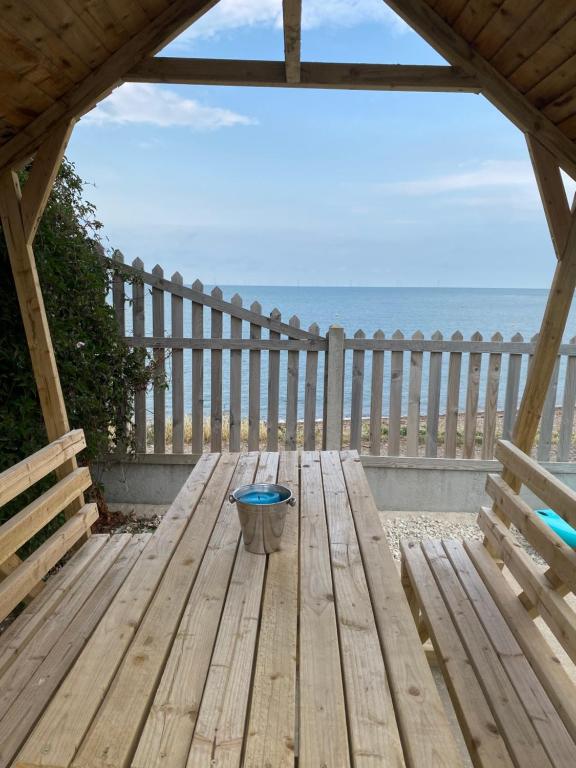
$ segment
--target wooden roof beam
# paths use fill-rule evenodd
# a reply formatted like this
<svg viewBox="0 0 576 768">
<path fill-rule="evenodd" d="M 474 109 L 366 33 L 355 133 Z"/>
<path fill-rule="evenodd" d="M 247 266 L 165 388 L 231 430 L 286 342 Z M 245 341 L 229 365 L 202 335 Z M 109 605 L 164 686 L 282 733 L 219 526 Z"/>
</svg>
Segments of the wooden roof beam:
<svg viewBox="0 0 576 768">
<path fill-rule="evenodd" d="M 27 158 L 34 154 L 47 135 L 59 126 L 83 114 L 120 84 L 125 73 L 140 60 L 155 53 L 166 45 L 182 31 L 216 4 L 219 0 L 173 0 L 167 8 L 107 59 L 104 63 L 94 70 L 75 88 L 49 107 L 22 131 L 0 148 L 0 173 L 7 168 L 13 168 Z"/>
<path fill-rule="evenodd" d="M 576 145 L 536 108 L 460 35 L 430 7 L 425 0 L 383 0 L 434 48 L 450 62 L 479 79 L 483 95 L 523 131 L 536 137 L 554 156 L 565 171 L 576 179 Z"/>
<path fill-rule="evenodd" d="M 287 83 L 298 83 L 300 80 L 301 62 L 301 19 L 302 5 L 301 0 L 283 0 L 283 17 L 284 39 L 285 63 L 285 73 Z"/>
<path fill-rule="evenodd" d="M 160 57 L 146 59 L 134 67 L 125 77 L 126 81 L 137 82 L 206 85 L 310 88 L 364 90 L 445 91 L 479 93 L 480 87 L 476 78 L 454 67 L 446 66 L 394 65 L 305 62 L 300 63 L 300 76 L 298 81 L 287 81 L 284 61 L 227 60 Z"/>
</svg>

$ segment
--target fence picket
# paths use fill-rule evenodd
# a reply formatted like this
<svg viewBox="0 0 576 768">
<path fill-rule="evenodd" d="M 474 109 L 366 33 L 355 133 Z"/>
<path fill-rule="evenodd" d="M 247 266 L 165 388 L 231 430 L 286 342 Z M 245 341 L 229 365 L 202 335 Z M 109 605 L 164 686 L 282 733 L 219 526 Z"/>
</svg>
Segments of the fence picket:
<svg viewBox="0 0 576 768">
<path fill-rule="evenodd" d="M 426 445 L 426 457 L 437 457 L 438 441 L 439 411 L 441 379 L 442 352 L 430 352 L 428 397 L 427 418 Z M 440 341 L 444 338 L 438 330 L 432 336 L 432 340 Z"/>
<path fill-rule="evenodd" d="M 254 451 L 259 450 L 259 438 L 261 403 L 261 352 L 258 350 L 250 350 L 249 355 L 249 414 L 248 437 L 248 451 Z M 250 339 L 261 339 L 261 326 L 251 323 L 250 326 Z M 250 309 L 255 313 L 261 314 L 261 305 L 257 302 L 253 302 Z"/>
<path fill-rule="evenodd" d="M 211 451 L 219 453 L 222 449 L 222 349 L 211 349 Z M 211 337 L 217 339 L 222 338 L 223 330 L 223 322 L 222 311 L 215 309 L 211 309 Z M 211 296 L 216 299 L 222 300 L 222 292 L 220 288 L 216 287 L 211 291 Z"/>
<path fill-rule="evenodd" d="M 153 391 L 153 401 L 154 453 L 165 453 L 165 415 L 166 390 L 164 382 L 165 372 L 165 349 L 156 347 L 153 352 L 155 371 L 155 377 Z M 165 334 L 164 321 L 164 291 L 153 286 L 152 291 L 152 314 L 153 336 L 162 338 Z M 163 269 L 157 264 L 152 270 L 152 274 L 159 278 L 163 278 Z"/>
<path fill-rule="evenodd" d="M 421 409 L 421 390 L 423 363 L 423 353 L 420 351 L 411 351 L 410 356 L 409 391 L 408 396 L 407 431 L 407 443 L 406 452 L 408 456 L 418 456 L 419 450 L 420 423 Z M 417 330 L 412 336 L 412 340 L 422 340 L 424 337 L 421 331 Z"/>
<path fill-rule="evenodd" d="M 372 355 L 372 369 L 371 392 L 370 417 L 370 453 L 373 455 L 380 455 L 381 448 L 382 428 L 383 379 L 384 373 L 384 351 L 373 350 Z M 384 335 L 383 331 L 379 329 L 373 335 L 373 339 L 384 339 Z"/>
<path fill-rule="evenodd" d="M 203 452 L 204 436 L 204 353 L 201 348 L 192 352 L 192 452 L 198 454 Z M 204 320 L 203 316 L 204 308 L 200 302 L 192 302 L 192 338 L 200 339 L 204 337 Z M 197 279 L 193 284 L 195 291 L 203 292 L 203 284 Z"/>
<path fill-rule="evenodd" d="M 469 459 L 473 458 L 475 454 L 476 432 L 478 410 L 479 390 L 482 357 L 481 353 L 474 352 L 469 354 L 469 362 L 464 434 L 464 442 L 463 457 Z M 482 336 L 478 331 L 471 336 L 471 341 L 482 341 Z"/>
<path fill-rule="evenodd" d="M 508 358 L 508 370 L 505 397 L 502 435 L 503 439 L 508 440 L 511 438 L 517 412 L 519 393 L 520 377 L 522 362 L 522 354 L 510 354 Z M 517 342 L 524 342 L 523 336 L 517 332 L 510 341 Z"/>
<path fill-rule="evenodd" d="M 114 313 L 121 333 L 124 337 L 125 333 L 125 284 L 124 279 L 118 271 L 114 271 L 112 279 L 112 297 Z M 123 266 L 124 262 L 124 256 L 118 249 L 113 254 L 112 260 L 116 265 Z"/>
<path fill-rule="evenodd" d="M 537 457 L 538 461 L 549 461 L 550 457 L 556 405 L 556 398 L 559 370 L 559 365 L 560 359 L 558 355 L 556 360 L 543 407 L 540 425 L 540 431 L 537 449 Z"/>
<path fill-rule="evenodd" d="M 456 454 L 458 431 L 458 422 L 461 372 L 462 352 L 450 352 L 449 359 L 449 365 L 447 395 L 445 430 L 445 445 L 444 456 L 447 458 L 454 458 Z M 459 330 L 452 334 L 451 340 L 457 342 L 463 340 L 463 335 Z"/>
<path fill-rule="evenodd" d="M 135 392 L 134 413 L 134 430 L 135 448 L 138 453 L 146 453 L 147 449 L 147 424 L 146 401 L 146 393 L 145 389 L 140 389 Z M 145 333 L 145 315 L 144 284 L 136 278 L 132 284 L 133 335 L 135 338 L 144 337 Z M 136 270 L 143 271 L 144 265 L 141 259 L 137 258 L 133 261 L 133 266 Z"/>
<path fill-rule="evenodd" d="M 323 445 L 324 450 L 340 450 L 342 446 L 343 387 L 344 383 L 344 331 L 342 327 L 336 324 L 329 327 L 328 338 L 328 351 L 325 366 L 325 375 Z"/>
<path fill-rule="evenodd" d="M 498 413 L 498 399 L 500 384 L 501 358 L 501 354 L 492 352 L 489 356 L 488 369 L 486 384 L 483 437 L 482 444 L 482 459 L 492 459 L 494 456 L 494 452 L 496 440 L 496 432 Z M 491 338 L 491 342 L 500 342 L 504 339 L 501 334 L 497 332 Z"/>
<path fill-rule="evenodd" d="M 236 452 L 240 451 L 241 441 L 241 385 L 242 363 L 242 350 L 230 350 L 230 397 L 229 420 L 229 448 L 231 452 Z M 231 333 L 231 338 L 242 338 L 242 320 L 237 317 L 231 317 L 230 321 Z M 242 306 L 242 299 L 237 292 L 231 299 L 231 303 L 240 307 Z"/>
<path fill-rule="evenodd" d="M 280 351 L 270 350 L 268 354 L 268 364 L 269 368 L 268 379 L 267 427 L 267 451 L 278 451 L 279 396 L 280 379 L 279 375 L 280 369 Z M 281 322 L 281 312 L 275 307 L 270 314 L 271 320 Z M 280 332 L 269 330 L 269 340 L 278 340 L 281 336 Z"/>
<path fill-rule="evenodd" d="M 296 450 L 297 444 L 298 387 L 299 377 L 299 351 L 289 351 L 287 365 L 287 390 L 286 413 L 286 425 L 285 444 L 286 450 Z M 291 327 L 300 328 L 300 321 L 297 316 L 292 316 L 289 321 Z"/>
<path fill-rule="evenodd" d="M 363 404 L 365 354 L 364 350 L 355 349 L 353 352 L 352 367 L 351 404 L 350 443 L 350 449 L 361 452 Z M 365 333 L 361 330 L 357 330 L 353 337 L 356 339 L 365 339 Z"/>
<path fill-rule="evenodd" d="M 576 404 L 576 355 L 570 355 L 567 358 L 561 421 L 557 454 L 557 461 L 561 461 L 565 462 L 570 460 L 570 456 L 574 421 L 574 411 Z M 576 336 L 570 340 L 571 344 L 576 343 Z"/>
<path fill-rule="evenodd" d="M 183 348 L 172 348 L 172 357 L 172 453 L 184 453 L 184 353 Z M 171 331 L 174 338 L 183 338 L 183 298 L 175 294 L 171 294 Z M 183 276 L 176 271 L 171 278 L 172 282 L 183 284 Z"/>
<path fill-rule="evenodd" d="M 318 352 L 309 350 L 306 355 L 305 388 L 304 417 L 304 427 L 303 446 L 305 451 L 316 450 L 316 423 Z M 319 334 L 319 326 L 314 322 L 309 328 L 310 332 Z"/>
<path fill-rule="evenodd" d="M 402 398 L 403 362 L 403 351 L 392 351 L 391 356 L 390 389 L 389 420 L 388 427 L 388 455 L 395 456 L 399 455 L 400 449 L 401 412 Z M 404 339 L 404 335 L 400 330 L 396 330 L 392 335 L 392 339 Z"/>
</svg>

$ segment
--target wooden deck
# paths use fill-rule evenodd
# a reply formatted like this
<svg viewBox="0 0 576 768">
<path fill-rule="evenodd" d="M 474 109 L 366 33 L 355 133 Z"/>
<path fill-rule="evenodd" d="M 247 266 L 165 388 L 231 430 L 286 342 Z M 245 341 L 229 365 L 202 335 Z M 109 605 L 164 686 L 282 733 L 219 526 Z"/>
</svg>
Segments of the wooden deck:
<svg viewBox="0 0 576 768">
<path fill-rule="evenodd" d="M 44 766 L 54 768 L 125 768 L 235 766 L 322 766 L 340 768 L 347 766 L 461 766 L 460 760 L 359 460 L 355 452 L 255 453 L 203 455 L 154 535 L 93 536 L 0 638 L 0 766 Z M 284 482 L 296 492 L 298 504 L 288 515 L 281 551 L 267 557 L 248 553 L 242 545 L 236 508 L 228 502 L 229 489 L 254 480 Z"/>
</svg>

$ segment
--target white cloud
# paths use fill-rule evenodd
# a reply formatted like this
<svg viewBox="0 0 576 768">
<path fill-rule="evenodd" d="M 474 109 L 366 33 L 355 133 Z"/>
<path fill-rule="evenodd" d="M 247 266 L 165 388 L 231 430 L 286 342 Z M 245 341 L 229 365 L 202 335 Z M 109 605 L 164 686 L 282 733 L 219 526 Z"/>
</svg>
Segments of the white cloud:
<svg viewBox="0 0 576 768">
<path fill-rule="evenodd" d="M 202 105 L 196 100 L 182 97 L 177 93 L 156 85 L 133 83 L 127 83 L 117 89 L 83 118 L 83 123 L 98 125 L 109 123 L 122 125 L 139 123 L 161 127 L 178 126 L 186 126 L 199 131 L 207 131 L 230 126 L 255 124 L 255 120 L 227 109 Z"/>
<path fill-rule="evenodd" d="M 530 163 L 523 161 L 486 161 L 473 169 L 423 179 L 386 183 L 378 186 L 382 189 L 407 195 L 418 196 L 459 191 L 466 191 L 487 188 L 501 188 L 534 187 L 534 178 Z"/>
<path fill-rule="evenodd" d="M 214 36 L 221 32 L 242 27 L 259 26 L 273 27 L 278 29 L 282 28 L 282 0 L 221 0 L 216 6 L 180 36 L 177 41 L 178 45 L 194 38 Z M 303 30 L 329 26 L 349 27 L 368 22 L 375 22 L 388 25 L 394 30 L 400 32 L 409 28 L 382 0 L 305 0 L 303 4 L 302 21 Z"/>
</svg>

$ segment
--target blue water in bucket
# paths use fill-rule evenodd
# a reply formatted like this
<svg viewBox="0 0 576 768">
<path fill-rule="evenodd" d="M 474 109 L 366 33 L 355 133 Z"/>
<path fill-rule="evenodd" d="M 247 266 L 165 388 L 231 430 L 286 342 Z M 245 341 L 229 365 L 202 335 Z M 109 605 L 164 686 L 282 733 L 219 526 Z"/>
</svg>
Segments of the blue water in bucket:
<svg viewBox="0 0 576 768">
<path fill-rule="evenodd" d="M 275 491 L 263 491 L 256 490 L 252 491 L 249 491 L 241 496 L 239 499 L 242 503 L 256 505 L 266 505 L 278 503 L 283 500 L 281 494 Z"/>
</svg>

